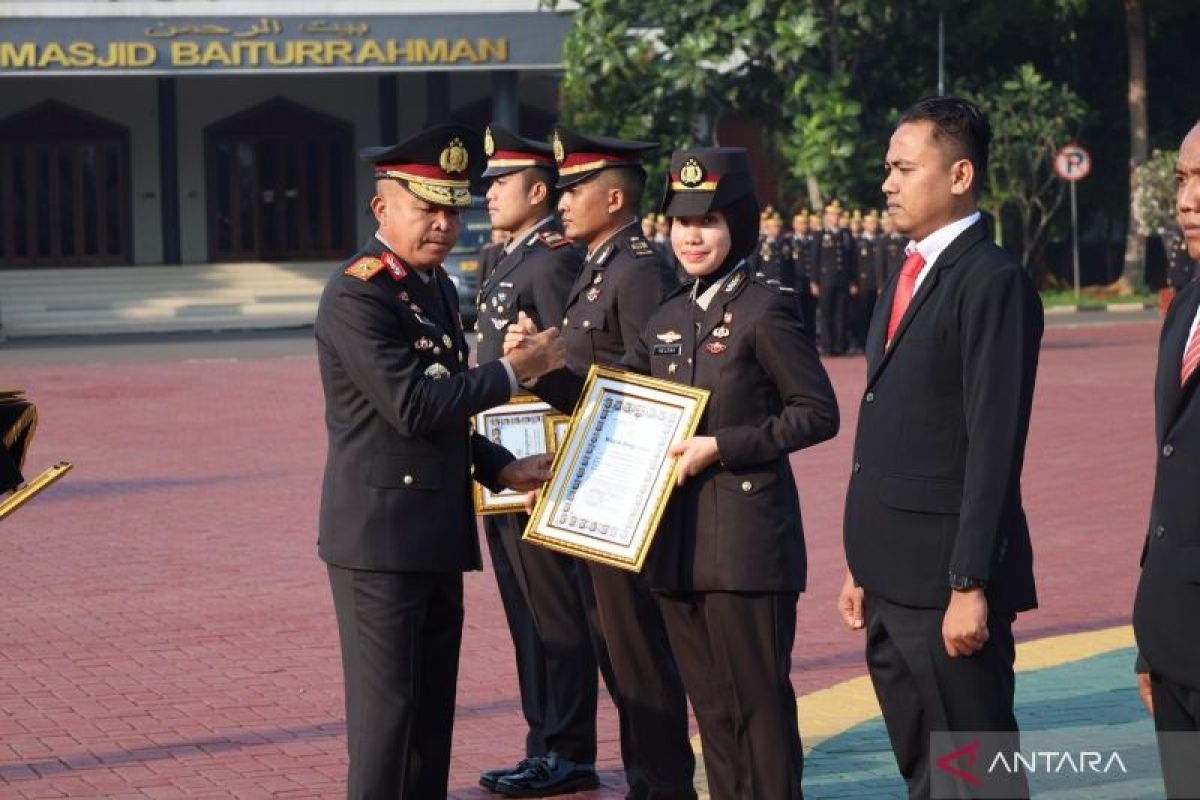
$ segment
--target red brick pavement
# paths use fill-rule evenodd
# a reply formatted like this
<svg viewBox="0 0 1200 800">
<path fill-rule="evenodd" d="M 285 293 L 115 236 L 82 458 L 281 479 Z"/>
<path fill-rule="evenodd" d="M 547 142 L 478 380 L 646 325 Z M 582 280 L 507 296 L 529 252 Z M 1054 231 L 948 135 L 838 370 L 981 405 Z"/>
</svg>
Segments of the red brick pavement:
<svg viewBox="0 0 1200 800">
<path fill-rule="evenodd" d="M 26 388 L 43 415 L 29 470 L 69 457 L 76 471 L 0 526 L 4 571 L 0 603 L 0 797 L 337 797 L 344 768 L 339 662 L 327 583 L 313 544 L 323 446 L 320 390 L 312 357 L 257 360 L 4 369 L 3 385 Z M 1025 483 L 1043 605 L 1017 625 L 1022 638 L 1126 622 L 1151 482 L 1152 457 L 1151 385 L 1156 329 L 1148 323 L 1050 331 L 1043 354 Z M 843 435 L 795 459 L 810 548 L 810 590 L 802 600 L 793 678 L 799 691 L 808 691 L 862 672 L 859 638 L 839 627 L 832 604 L 842 571 L 839 524 L 856 408 L 864 378 L 861 358 L 828 363 L 843 407 Z M 488 797 L 473 786 L 480 770 L 513 761 L 523 740 L 511 651 L 491 575 L 467 576 L 467 611 L 452 780 L 454 797 Z M 588 797 L 621 797 L 614 714 L 605 700 L 601 716 L 602 790 Z"/>
</svg>

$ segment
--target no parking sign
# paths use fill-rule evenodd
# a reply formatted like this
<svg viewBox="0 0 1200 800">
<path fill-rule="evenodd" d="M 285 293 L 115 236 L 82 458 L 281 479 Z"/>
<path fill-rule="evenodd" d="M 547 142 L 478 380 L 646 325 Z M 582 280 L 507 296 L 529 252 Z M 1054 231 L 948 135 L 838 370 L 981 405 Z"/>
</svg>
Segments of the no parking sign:
<svg viewBox="0 0 1200 800">
<path fill-rule="evenodd" d="M 1089 153 L 1079 145 L 1069 143 L 1057 152 L 1054 163 L 1054 167 L 1057 174 L 1062 179 L 1074 182 L 1087 177 L 1091 170 L 1091 159 Z"/>
</svg>

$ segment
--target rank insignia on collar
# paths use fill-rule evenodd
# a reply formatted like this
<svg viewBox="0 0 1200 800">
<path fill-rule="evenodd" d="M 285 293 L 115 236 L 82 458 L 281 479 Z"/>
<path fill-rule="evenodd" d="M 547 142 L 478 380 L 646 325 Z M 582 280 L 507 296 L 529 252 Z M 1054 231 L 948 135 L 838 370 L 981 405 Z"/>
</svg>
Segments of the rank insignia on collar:
<svg viewBox="0 0 1200 800">
<path fill-rule="evenodd" d="M 727 293 L 731 293 L 736 290 L 743 280 L 745 273 L 739 269 L 730 277 L 724 291 Z"/>
<path fill-rule="evenodd" d="M 421 351 L 433 349 L 434 345 L 433 341 L 426 337 L 421 337 L 414 342 L 414 348 Z"/>
<path fill-rule="evenodd" d="M 596 266 L 600 266 L 604 264 L 613 252 L 613 248 L 612 245 L 606 245 L 597 255 L 593 262 Z"/>
<path fill-rule="evenodd" d="M 727 338 L 730 334 L 729 328 L 724 325 L 721 325 L 714 329 L 711 335 L 716 338 L 720 339 Z"/>
<path fill-rule="evenodd" d="M 589 288 L 585 294 L 586 298 L 589 302 L 595 302 L 600 296 L 600 291 L 598 287 L 594 286 Z"/>
<path fill-rule="evenodd" d="M 435 380 L 449 377 L 451 373 L 450 373 L 449 369 L 440 363 L 434 363 L 425 369 L 424 376 Z"/>
<path fill-rule="evenodd" d="M 571 240 L 560 233 L 556 231 L 545 231 L 536 235 L 535 239 L 540 239 L 544 244 L 553 249 L 557 249 L 572 244 Z"/>
<path fill-rule="evenodd" d="M 345 274 L 363 281 L 367 281 L 384 268 L 383 262 L 378 259 L 370 257 L 364 257 L 356 261 L 345 269 Z"/>
<path fill-rule="evenodd" d="M 726 324 L 730 324 L 733 320 L 733 311 L 725 311 L 723 317 L 723 322 Z"/>
<path fill-rule="evenodd" d="M 389 272 L 395 280 L 401 280 L 407 276 L 407 271 L 399 259 L 393 254 L 389 252 L 385 252 L 381 258 L 383 263 L 387 268 Z"/>
<path fill-rule="evenodd" d="M 594 285 L 598 285 L 602 283 L 604 277 L 604 273 L 598 273 L 593 276 L 592 282 Z"/>
<path fill-rule="evenodd" d="M 710 342 L 705 345 L 705 349 L 712 355 L 719 355 L 727 350 L 727 345 L 722 341 L 716 341 L 714 342 Z"/>
<path fill-rule="evenodd" d="M 410 303 L 409 307 L 411 311 L 418 315 L 424 313 L 421 307 L 415 303 Z"/>
<path fill-rule="evenodd" d="M 663 333 L 655 335 L 658 340 L 671 344 L 682 340 L 682 336 L 679 332 L 672 330 Z"/>
</svg>

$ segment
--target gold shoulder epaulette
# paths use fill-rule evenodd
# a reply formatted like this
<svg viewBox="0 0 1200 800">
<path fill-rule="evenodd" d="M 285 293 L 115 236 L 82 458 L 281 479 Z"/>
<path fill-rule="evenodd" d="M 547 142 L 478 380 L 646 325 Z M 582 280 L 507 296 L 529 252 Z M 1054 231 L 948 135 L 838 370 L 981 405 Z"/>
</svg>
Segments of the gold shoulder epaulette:
<svg viewBox="0 0 1200 800">
<path fill-rule="evenodd" d="M 345 274 L 363 281 L 368 281 L 384 268 L 384 264 L 380 259 L 373 257 L 364 257 L 357 260 L 345 269 Z"/>
</svg>

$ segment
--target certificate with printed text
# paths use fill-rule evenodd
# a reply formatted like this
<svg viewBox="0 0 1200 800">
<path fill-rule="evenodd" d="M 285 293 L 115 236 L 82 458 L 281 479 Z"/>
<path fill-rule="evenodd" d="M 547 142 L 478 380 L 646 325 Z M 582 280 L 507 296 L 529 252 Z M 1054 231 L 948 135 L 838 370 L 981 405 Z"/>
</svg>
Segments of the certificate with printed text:
<svg viewBox="0 0 1200 800">
<path fill-rule="evenodd" d="M 476 415 L 474 422 L 475 432 L 504 447 L 518 458 L 549 452 L 544 417 L 553 410 L 548 404 L 530 395 L 517 395 L 505 404 L 487 410 Z M 476 513 L 484 515 L 524 511 L 526 493 L 506 489 L 496 493 L 476 481 L 474 485 L 474 501 Z"/>
<path fill-rule="evenodd" d="M 543 490 L 523 536 L 525 540 L 579 557 L 639 572 L 674 486 L 676 459 L 669 454 L 670 447 L 695 433 L 709 396 L 705 390 L 615 369 L 593 366 L 564 438 L 557 445 L 552 477 Z"/>
</svg>

